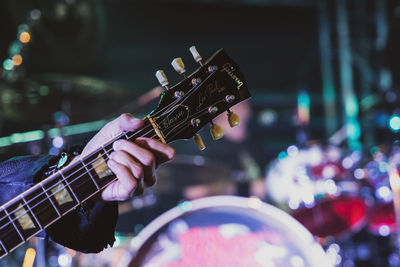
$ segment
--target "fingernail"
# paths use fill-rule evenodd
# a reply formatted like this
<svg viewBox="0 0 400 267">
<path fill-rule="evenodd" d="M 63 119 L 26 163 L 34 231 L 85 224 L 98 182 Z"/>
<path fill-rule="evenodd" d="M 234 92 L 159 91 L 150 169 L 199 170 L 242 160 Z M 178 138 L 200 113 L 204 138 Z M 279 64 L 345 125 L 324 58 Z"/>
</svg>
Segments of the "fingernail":
<svg viewBox="0 0 400 267">
<path fill-rule="evenodd" d="M 116 162 L 114 160 L 110 159 L 108 162 L 108 164 L 112 166 L 116 166 Z"/>
<path fill-rule="evenodd" d="M 120 140 L 118 140 L 114 142 L 113 145 L 113 149 L 115 150 L 119 150 L 119 149 L 121 146 L 122 145 Z"/>
</svg>

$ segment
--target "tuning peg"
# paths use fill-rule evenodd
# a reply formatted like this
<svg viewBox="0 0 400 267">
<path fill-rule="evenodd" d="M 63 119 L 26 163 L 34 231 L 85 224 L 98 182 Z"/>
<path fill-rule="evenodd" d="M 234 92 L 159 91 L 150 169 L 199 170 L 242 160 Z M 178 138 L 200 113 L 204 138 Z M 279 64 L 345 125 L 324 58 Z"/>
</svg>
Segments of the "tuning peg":
<svg viewBox="0 0 400 267">
<path fill-rule="evenodd" d="M 171 64 L 175 70 L 176 71 L 180 74 L 184 74 L 185 72 L 185 67 L 183 62 L 181 58 L 175 58 L 171 63 Z"/>
<path fill-rule="evenodd" d="M 191 46 L 189 49 L 195 61 L 201 64 L 202 65 L 203 65 L 202 62 L 202 58 L 198 52 L 195 46 Z"/>
<path fill-rule="evenodd" d="M 163 88 L 168 89 L 168 87 L 167 87 L 169 83 L 167 78 L 165 74 L 162 70 L 158 70 L 155 75 L 162 87 L 165 87 Z"/>
<path fill-rule="evenodd" d="M 210 131 L 212 136 L 214 140 L 217 140 L 223 137 L 224 136 L 224 132 L 222 128 L 218 125 L 212 122 L 211 123 L 211 127 Z"/>
<path fill-rule="evenodd" d="M 235 113 L 229 110 L 228 111 L 228 121 L 230 125 L 232 128 L 240 124 L 240 120 L 241 121 L 239 116 Z"/>
<path fill-rule="evenodd" d="M 198 134 L 197 133 L 194 137 L 194 141 L 198 147 L 200 151 L 201 150 L 204 150 L 205 148 L 204 142 L 203 141 L 200 135 Z"/>
</svg>

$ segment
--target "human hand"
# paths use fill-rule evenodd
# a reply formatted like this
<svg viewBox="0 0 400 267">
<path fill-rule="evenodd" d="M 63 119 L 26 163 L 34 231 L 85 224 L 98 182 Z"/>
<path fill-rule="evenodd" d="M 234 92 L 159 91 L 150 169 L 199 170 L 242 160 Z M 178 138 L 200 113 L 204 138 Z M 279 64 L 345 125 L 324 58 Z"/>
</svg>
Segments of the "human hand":
<svg viewBox="0 0 400 267">
<path fill-rule="evenodd" d="M 139 195 L 143 193 L 145 187 L 153 186 L 156 181 L 155 169 L 161 164 L 174 158 L 175 150 L 170 146 L 149 138 L 140 137 L 133 142 L 125 140 L 119 140 L 114 143 L 113 147 L 114 151 L 110 154 L 110 158 L 107 164 L 118 179 L 106 187 L 101 193 L 101 198 L 106 201 L 125 200 L 135 195 Z M 133 117 L 129 114 L 122 114 L 121 116 L 105 125 L 89 142 L 83 150 L 81 156 L 84 157 L 111 139 L 115 137 L 124 131 L 136 131 L 143 125 L 143 121 Z"/>
</svg>

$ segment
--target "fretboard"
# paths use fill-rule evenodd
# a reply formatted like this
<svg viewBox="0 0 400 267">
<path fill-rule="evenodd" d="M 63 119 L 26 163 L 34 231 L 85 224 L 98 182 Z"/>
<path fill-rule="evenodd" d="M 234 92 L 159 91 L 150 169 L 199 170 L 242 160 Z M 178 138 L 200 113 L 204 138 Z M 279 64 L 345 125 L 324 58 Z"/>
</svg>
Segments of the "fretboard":
<svg viewBox="0 0 400 267">
<path fill-rule="evenodd" d="M 150 122 L 144 118 L 144 126 L 134 133 L 130 132 L 125 132 L 114 138 L 90 154 L 50 176 L 0 207 L 0 258 L 5 256 L 21 245 L 26 241 L 52 224 L 71 211 L 78 207 L 82 203 L 95 195 L 109 184 L 117 178 L 106 165 L 110 155 L 113 151 L 112 145 L 116 140 L 123 139 L 133 141 L 139 137 L 149 137 L 155 139 L 159 139 Z"/>
</svg>

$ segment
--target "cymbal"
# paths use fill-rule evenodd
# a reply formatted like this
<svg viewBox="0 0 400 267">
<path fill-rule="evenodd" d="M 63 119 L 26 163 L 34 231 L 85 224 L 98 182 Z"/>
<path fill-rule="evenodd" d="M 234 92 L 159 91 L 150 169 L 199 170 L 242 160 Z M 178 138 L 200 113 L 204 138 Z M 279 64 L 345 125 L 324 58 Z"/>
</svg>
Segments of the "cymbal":
<svg viewBox="0 0 400 267">
<path fill-rule="evenodd" d="M 45 74 L 37 77 L 33 80 L 26 80 L 17 82 L 12 84 L 0 83 L 0 110 L 3 117 L 7 120 L 20 123 L 54 124 L 52 116 L 55 112 L 60 111 L 64 112 L 70 119 L 70 123 L 80 123 L 98 119 L 112 112 L 135 97 L 132 91 L 98 79 L 89 77 L 61 74 Z"/>
</svg>

